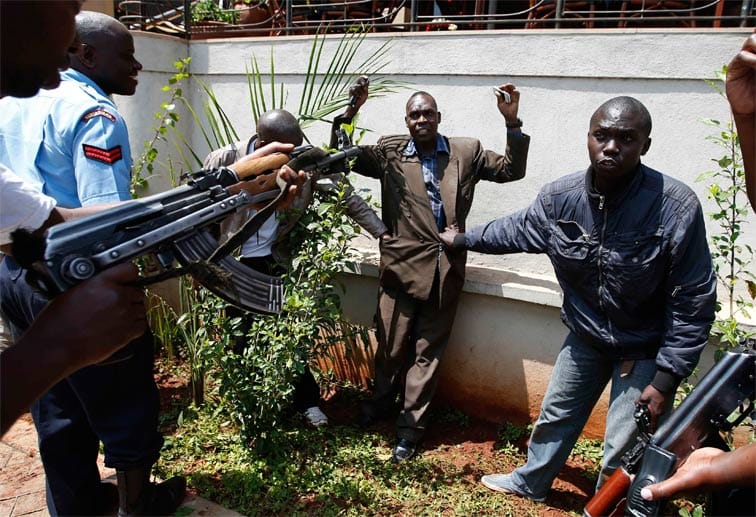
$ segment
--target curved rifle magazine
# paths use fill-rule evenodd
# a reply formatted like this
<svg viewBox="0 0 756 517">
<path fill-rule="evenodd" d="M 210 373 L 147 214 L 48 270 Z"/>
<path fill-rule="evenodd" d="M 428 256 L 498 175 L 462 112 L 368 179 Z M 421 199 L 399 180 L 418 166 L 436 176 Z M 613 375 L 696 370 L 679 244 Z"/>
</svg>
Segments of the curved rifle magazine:
<svg viewBox="0 0 756 517">
<path fill-rule="evenodd" d="M 224 300 L 244 310 L 266 314 L 277 314 L 281 311 L 283 296 L 283 283 L 281 278 L 264 274 L 245 265 L 230 256 L 226 256 L 214 262 L 206 262 L 219 246 L 217 241 L 206 229 L 174 242 L 177 260 L 184 266 L 190 267 L 196 272 L 199 264 L 203 265 L 204 273 L 200 274 L 193 273 L 194 278 L 203 286 Z"/>
</svg>

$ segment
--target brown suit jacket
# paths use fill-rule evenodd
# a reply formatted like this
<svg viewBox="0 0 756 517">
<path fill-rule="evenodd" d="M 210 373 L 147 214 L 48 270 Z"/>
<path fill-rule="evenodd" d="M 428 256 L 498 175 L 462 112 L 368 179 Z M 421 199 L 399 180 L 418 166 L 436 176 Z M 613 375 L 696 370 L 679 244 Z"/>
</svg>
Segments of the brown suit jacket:
<svg viewBox="0 0 756 517">
<path fill-rule="evenodd" d="M 464 282 L 466 257 L 466 251 L 447 249 L 442 245 L 423 179 L 421 160 L 415 155 L 407 157 L 404 153 L 410 140 L 410 135 L 383 136 L 375 146 L 364 146 L 353 172 L 380 179 L 382 189 L 382 218 L 392 236 L 381 241 L 380 282 L 385 287 L 401 290 L 418 299 L 427 300 L 430 294 L 438 261 L 441 299 L 450 302 L 457 298 Z M 456 224 L 463 233 L 472 202 L 476 184 L 482 179 L 501 183 L 521 179 L 525 174 L 529 139 L 527 135 L 509 134 L 506 155 L 483 149 L 480 141 L 470 138 L 447 138 L 451 154 L 440 153 L 439 158 L 440 188 L 447 224 Z"/>
</svg>

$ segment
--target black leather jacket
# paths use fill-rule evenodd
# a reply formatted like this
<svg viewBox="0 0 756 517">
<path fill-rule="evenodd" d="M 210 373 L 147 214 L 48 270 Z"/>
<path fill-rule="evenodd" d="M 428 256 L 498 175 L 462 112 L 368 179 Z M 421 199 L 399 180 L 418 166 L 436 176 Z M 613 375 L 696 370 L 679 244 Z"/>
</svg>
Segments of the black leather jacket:
<svg viewBox="0 0 756 517">
<path fill-rule="evenodd" d="M 523 211 L 473 229 L 464 234 L 464 248 L 485 253 L 504 253 L 523 252 L 548 254 L 564 294 L 561 319 L 577 335 L 597 348 L 622 359 L 656 358 L 661 383 L 666 385 L 690 374 L 698 361 L 715 315 L 716 279 L 707 243 L 701 205 L 692 190 L 682 183 L 641 164 L 632 181 L 620 194 L 608 199 L 593 190 L 591 169 L 564 177 L 543 187 L 534 203 Z"/>
</svg>

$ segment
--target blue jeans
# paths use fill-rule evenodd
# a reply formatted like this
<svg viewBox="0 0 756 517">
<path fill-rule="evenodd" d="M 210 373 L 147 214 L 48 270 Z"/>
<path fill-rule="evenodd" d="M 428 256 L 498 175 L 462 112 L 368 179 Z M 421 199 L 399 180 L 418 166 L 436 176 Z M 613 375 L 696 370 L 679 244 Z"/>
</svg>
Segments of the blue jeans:
<svg viewBox="0 0 756 517">
<path fill-rule="evenodd" d="M 512 472 L 512 481 L 516 489 L 533 498 L 544 498 L 567 459 L 597 401 L 608 382 L 612 380 L 609 408 L 607 414 L 603 461 L 599 483 L 619 466 L 622 454 L 635 444 L 637 429 L 633 416 L 636 401 L 642 392 L 651 382 L 656 372 L 655 359 L 636 360 L 629 374 L 621 375 L 621 361 L 600 352 L 570 332 L 557 358 L 548 388 L 542 404 L 540 414 L 532 432 L 528 449 L 527 464 Z"/>
<path fill-rule="evenodd" d="M 103 444 L 106 466 L 121 470 L 149 467 L 157 460 L 163 441 L 158 429 L 159 396 L 153 376 L 153 342 L 151 334 L 147 333 L 100 363 L 80 369 L 54 386 L 32 406 L 31 412 L 38 434 L 40 455 L 46 475 L 48 509 L 51 515 L 92 515 L 101 513 L 97 497 L 100 487 L 100 474 L 96 463 L 100 440 Z M 28 327 L 47 302 L 46 298 L 29 287 L 25 280 L 26 273 L 7 256 L 0 265 L 0 306 L 9 321 L 14 338 Z"/>
</svg>

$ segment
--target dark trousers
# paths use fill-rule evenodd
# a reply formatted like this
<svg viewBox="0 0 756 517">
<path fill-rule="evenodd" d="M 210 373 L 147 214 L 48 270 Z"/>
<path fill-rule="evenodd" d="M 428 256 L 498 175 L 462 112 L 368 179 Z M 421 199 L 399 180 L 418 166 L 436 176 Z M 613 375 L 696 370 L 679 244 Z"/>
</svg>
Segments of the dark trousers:
<svg viewBox="0 0 756 517">
<path fill-rule="evenodd" d="M 46 473 L 48 509 L 51 515 L 89 515 L 99 512 L 97 496 L 100 490 L 100 475 L 96 463 L 100 440 L 103 444 L 106 466 L 122 470 L 150 466 L 157 460 L 163 441 L 158 429 L 159 397 L 153 375 L 153 337 L 148 333 L 125 347 L 103 362 L 81 369 L 54 386 L 33 405 L 31 411 L 38 434 L 40 455 Z M 28 286 L 25 279 L 26 272 L 17 266 L 13 260 L 7 257 L 0 263 L 0 305 L 10 324 L 12 334 L 17 337 L 27 328 L 49 300 Z"/>
<path fill-rule="evenodd" d="M 429 418 L 429 409 L 438 384 L 440 363 L 449 339 L 457 307 L 458 293 L 447 296 L 442 300 L 439 295 L 438 274 L 428 300 L 419 300 L 402 291 L 380 287 L 376 321 L 378 344 L 375 356 L 375 371 L 373 397 L 364 404 L 362 410 L 366 415 L 378 417 L 388 411 L 399 392 L 401 407 L 397 421 L 397 437 L 417 443 L 425 433 Z"/>
<path fill-rule="evenodd" d="M 304 372 L 295 382 L 293 399 L 292 403 L 294 411 L 303 412 L 310 407 L 318 406 L 320 399 L 320 388 L 309 368 L 305 368 Z M 274 260 L 272 255 L 260 257 L 242 257 L 240 261 L 245 265 L 268 275 L 281 275 L 286 270 Z M 238 337 L 234 346 L 234 352 L 241 353 L 247 345 L 246 336 L 251 327 L 254 317 L 253 313 L 246 312 L 233 306 L 228 306 L 226 312 L 231 317 L 241 317 L 240 330 L 243 334 Z"/>
</svg>

